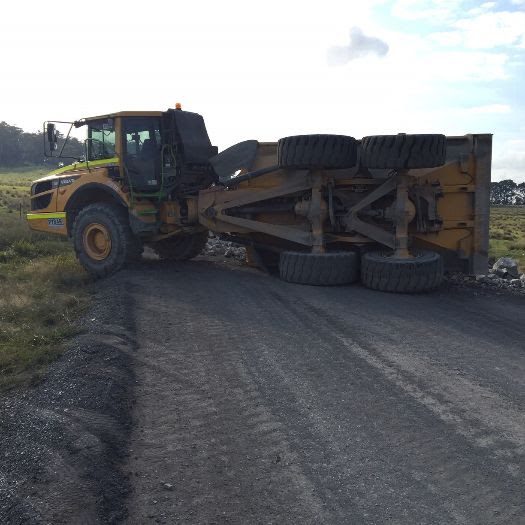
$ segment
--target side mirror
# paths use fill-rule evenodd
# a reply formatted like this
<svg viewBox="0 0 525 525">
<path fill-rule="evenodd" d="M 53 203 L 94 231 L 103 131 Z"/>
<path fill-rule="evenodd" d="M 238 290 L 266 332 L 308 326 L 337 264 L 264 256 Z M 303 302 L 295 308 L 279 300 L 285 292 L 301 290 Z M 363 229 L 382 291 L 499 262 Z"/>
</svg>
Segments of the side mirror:
<svg viewBox="0 0 525 525">
<path fill-rule="evenodd" d="M 47 129 L 46 127 L 47 134 L 47 138 L 49 145 L 50 151 L 55 151 L 58 147 L 57 142 L 58 144 L 58 133 L 56 129 L 56 127 L 54 123 L 47 123 Z"/>
</svg>

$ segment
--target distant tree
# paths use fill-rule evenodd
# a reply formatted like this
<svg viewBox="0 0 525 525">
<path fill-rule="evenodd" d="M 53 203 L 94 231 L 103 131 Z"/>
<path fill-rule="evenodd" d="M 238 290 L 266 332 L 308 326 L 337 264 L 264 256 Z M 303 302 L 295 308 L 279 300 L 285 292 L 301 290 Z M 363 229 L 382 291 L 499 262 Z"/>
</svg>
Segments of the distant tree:
<svg viewBox="0 0 525 525">
<path fill-rule="evenodd" d="M 44 136 L 43 132 L 31 133 L 25 132 L 20 128 L 8 124 L 3 121 L 0 124 L 0 167 L 11 167 L 27 165 L 55 165 L 61 162 L 68 162 L 72 159 L 46 158 L 44 154 Z M 84 154 L 84 146 L 77 138 L 70 137 L 66 145 L 63 153 L 65 156 L 79 158 Z"/>
<path fill-rule="evenodd" d="M 22 146 L 21 141 L 22 129 L 10 125 L 3 121 L 0 124 L 0 165 L 7 166 L 13 166 L 19 164 L 22 158 Z"/>
<path fill-rule="evenodd" d="M 79 158 L 85 155 L 84 143 L 80 141 L 74 137 L 69 137 L 67 142 L 63 151 L 63 156 L 67 157 Z M 60 135 L 60 139 L 65 139 L 64 135 Z M 64 162 L 70 162 L 71 160 L 66 158 Z"/>
<path fill-rule="evenodd" d="M 491 204 L 500 205 L 513 205 L 517 199 L 521 198 L 521 194 L 518 185 L 513 181 L 509 179 L 497 182 L 491 182 L 490 199 Z"/>
<path fill-rule="evenodd" d="M 518 184 L 515 192 L 515 202 L 513 202 L 517 205 L 525 205 L 525 182 L 521 182 L 523 183 Z"/>
</svg>

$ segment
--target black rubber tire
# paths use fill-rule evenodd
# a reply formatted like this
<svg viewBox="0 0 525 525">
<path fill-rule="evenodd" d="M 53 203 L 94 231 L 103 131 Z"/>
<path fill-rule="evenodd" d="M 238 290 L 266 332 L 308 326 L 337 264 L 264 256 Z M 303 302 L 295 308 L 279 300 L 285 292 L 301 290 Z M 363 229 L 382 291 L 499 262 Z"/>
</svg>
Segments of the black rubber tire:
<svg viewBox="0 0 525 525">
<path fill-rule="evenodd" d="M 353 137 L 340 135 L 327 135 L 319 134 L 317 135 L 305 135 L 293 136 L 281 138 L 278 142 L 278 166 L 281 168 L 304 169 L 308 168 L 339 169 L 351 168 L 357 163 L 357 141 Z"/>
<path fill-rule="evenodd" d="M 135 237 L 131 230 L 127 210 L 122 206 L 105 203 L 94 203 L 83 208 L 78 214 L 73 224 L 72 235 L 75 253 L 80 263 L 91 276 L 98 278 L 104 277 L 119 270 L 130 260 L 136 258 L 141 245 L 140 240 Z M 90 257 L 85 251 L 83 243 L 83 232 L 91 223 L 101 223 L 107 228 L 111 241 L 111 250 L 107 258 L 103 260 L 96 260 Z"/>
<path fill-rule="evenodd" d="M 280 253 L 279 270 L 280 278 L 285 281 L 293 283 L 322 286 L 342 285 L 356 282 L 359 278 L 359 257 L 357 253 L 349 251 L 339 252 L 329 252 L 322 254 L 298 252 L 287 252 Z"/>
<path fill-rule="evenodd" d="M 201 253 L 208 241 L 208 231 L 188 235 L 174 236 L 157 242 L 152 245 L 152 247 L 162 259 L 176 261 L 180 261 L 192 259 Z"/>
<path fill-rule="evenodd" d="M 380 135 L 364 137 L 361 142 L 361 165 L 366 168 L 405 169 L 429 168 L 444 165 L 446 158 L 446 136 L 439 134 L 400 134 L 396 135 Z"/>
<path fill-rule="evenodd" d="M 397 259 L 383 252 L 368 252 L 363 255 L 361 261 L 361 281 L 366 287 L 376 290 L 397 293 L 415 293 L 428 292 L 434 290 L 440 286 L 443 280 L 444 271 L 442 258 L 440 254 L 430 251 L 420 251 L 414 253 L 414 259 Z"/>
</svg>

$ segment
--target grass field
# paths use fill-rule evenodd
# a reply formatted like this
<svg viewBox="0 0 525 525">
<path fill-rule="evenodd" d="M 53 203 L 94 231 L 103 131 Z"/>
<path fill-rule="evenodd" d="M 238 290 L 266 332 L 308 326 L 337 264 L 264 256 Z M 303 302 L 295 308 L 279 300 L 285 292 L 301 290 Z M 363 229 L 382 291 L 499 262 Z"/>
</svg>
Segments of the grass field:
<svg viewBox="0 0 525 525">
<path fill-rule="evenodd" d="M 62 353 L 64 340 L 76 331 L 75 321 L 88 302 L 89 283 L 86 274 L 76 261 L 70 243 L 58 237 L 31 232 L 26 224 L 25 213 L 28 209 L 30 182 L 44 174 L 43 170 L 34 169 L 0 172 L 0 390 L 22 383 L 29 383 L 38 379 L 45 370 L 45 366 Z M 22 203 L 22 217 L 20 217 L 20 203 Z"/>
<path fill-rule="evenodd" d="M 496 258 L 504 256 L 509 256 L 519 261 L 521 271 L 525 273 L 525 207 L 501 207 L 495 206 L 491 208 L 490 229 L 490 246 L 489 248 L 490 256 Z"/>
</svg>

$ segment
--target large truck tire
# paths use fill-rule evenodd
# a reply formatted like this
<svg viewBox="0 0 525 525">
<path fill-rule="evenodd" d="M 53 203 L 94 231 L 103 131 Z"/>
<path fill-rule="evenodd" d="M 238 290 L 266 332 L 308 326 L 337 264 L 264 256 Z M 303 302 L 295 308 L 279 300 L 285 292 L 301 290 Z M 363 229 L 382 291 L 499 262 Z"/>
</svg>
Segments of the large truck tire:
<svg viewBox="0 0 525 525">
<path fill-rule="evenodd" d="M 177 261 L 189 260 L 195 257 L 201 253 L 208 241 L 208 231 L 206 231 L 193 234 L 174 236 L 157 242 L 152 245 L 152 247 L 162 259 Z"/>
<path fill-rule="evenodd" d="M 133 234 L 130 227 L 126 209 L 120 206 L 106 203 L 94 203 L 83 208 L 74 221 L 72 233 L 75 252 L 79 261 L 89 274 L 97 278 L 109 275 L 121 269 L 127 261 L 138 258 L 143 249 L 140 242 Z"/>
<path fill-rule="evenodd" d="M 396 258 L 382 252 L 368 252 L 363 255 L 361 261 L 361 281 L 366 287 L 376 290 L 397 293 L 415 293 L 428 292 L 434 290 L 440 286 L 443 280 L 444 271 L 442 258 L 438 253 L 430 251 L 421 251 L 414 253 L 414 258 Z"/>
<path fill-rule="evenodd" d="M 287 251 L 280 254 L 279 269 L 280 278 L 285 281 L 293 283 L 302 284 L 324 286 L 340 285 L 349 284 L 355 282 L 359 279 L 359 257 L 357 253 L 349 251 L 345 252 L 329 252 L 321 254 L 315 253 L 293 252 Z"/>
<path fill-rule="evenodd" d="M 367 168 L 386 169 L 406 169 L 429 168 L 444 165 L 446 158 L 446 136 L 439 134 L 399 134 L 397 135 L 377 135 L 364 137 L 361 142 L 361 165 Z"/>
<path fill-rule="evenodd" d="M 329 169 L 339 169 L 352 168 L 357 163 L 357 141 L 353 137 L 340 135 L 332 135 L 318 134 L 316 135 L 305 135 L 293 136 L 281 138 L 278 142 L 278 164 L 279 168 L 302 169 L 312 168 Z"/>
</svg>

